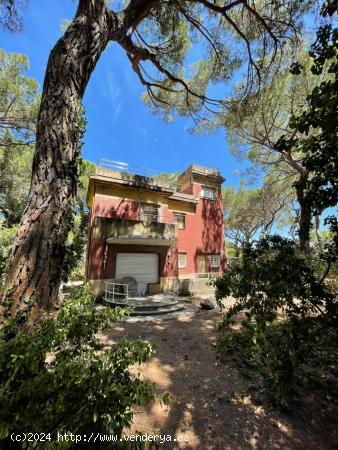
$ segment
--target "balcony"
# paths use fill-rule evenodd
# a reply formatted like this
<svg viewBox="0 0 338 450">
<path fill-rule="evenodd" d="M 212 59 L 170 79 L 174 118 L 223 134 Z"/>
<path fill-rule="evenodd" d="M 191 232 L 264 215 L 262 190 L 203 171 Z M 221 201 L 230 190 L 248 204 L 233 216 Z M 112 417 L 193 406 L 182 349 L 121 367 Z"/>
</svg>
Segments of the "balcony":
<svg viewBox="0 0 338 450">
<path fill-rule="evenodd" d="M 148 169 L 128 164 L 123 162 L 113 161 L 105 159 L 99 159 L 98 165 L 96 167 L 96 171 L 95 176 L 98 177 L 107 178 L 119 184 L 129 185 L 137 187 L 164 191 L 169 193 L 173 193 L 177 190 L 177 186 L 171 182 L 165 179 L 165 177 L 161 173 Z"/>
<path fill-rule="evenodd" d="M 99 217 L 96 217 L 93 224 L 93 237 L 103 239 L 108 243 L 114 244 L 137 245 L 171 246 L 176 240 L 176 227 L 174 224 L 166 223 L 162 223 L 154 221 L 143 221 L 139 222 L 130 220 L 118 219 L 111 219 Z"/>
</svg>

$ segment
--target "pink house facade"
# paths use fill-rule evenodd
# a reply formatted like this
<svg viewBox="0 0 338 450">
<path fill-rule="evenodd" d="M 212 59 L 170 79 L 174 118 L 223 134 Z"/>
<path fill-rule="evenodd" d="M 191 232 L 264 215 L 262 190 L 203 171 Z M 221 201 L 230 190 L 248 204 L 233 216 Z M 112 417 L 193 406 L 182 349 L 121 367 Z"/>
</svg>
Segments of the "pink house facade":
<svg viewBox="0 0 338 450">
<path fill-rule="evenodd" d="M 137 175 L 106 166 L 97 166 L 96 175 L 90 178 L 87 199 L 87 204 L 90 209 L 87 256 L 86 278 L 98 294 L 103 290 L 105 281 L 116 283 L 127 278 L 135 280 L 137 292 L 143 294 L 153 294 L 177 288 L 181 292 L 194 293 L 207 288 L 207 281 L 210 275 L 221 273 L 226 266 L 224 243 L 224 227 L 221 185 L 224 181 L 219 171 L 193 164 L 178 177 L 177 185 L 173 186 L 160 176 L 154 177 Z"/>
</svg>

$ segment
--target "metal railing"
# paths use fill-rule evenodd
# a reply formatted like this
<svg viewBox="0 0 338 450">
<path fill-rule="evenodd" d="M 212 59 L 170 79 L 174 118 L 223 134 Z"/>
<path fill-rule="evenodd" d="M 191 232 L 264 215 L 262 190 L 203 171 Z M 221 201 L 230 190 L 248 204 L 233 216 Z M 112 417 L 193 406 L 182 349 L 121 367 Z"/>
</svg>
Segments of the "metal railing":
<svg viewBox="0 0 338 450">
<path fill-rule="evenodd" d="M 128 290 L 129 289 L 127 284 L 109 282 L 105 282 L 105 293 L 104 300 L 109 303 L 115 303 L 115 296 L 121 297 L 119 298 L 118 299 L 119 303 L 123 303 L 128 304 L 129 293 Z M 126 289 L 125 290 L 124 292 L 119 292 L 121 288 L 116 289 L 117 286 L 121 286 Z"/>
<path fill-rule="evenodd" d="M 166 294 L 171 294 L 176 300 L 178 299 L 179 287 L 179 280 L 176 278 L 173 282 L 170 288 L 169 287 L 166 291 L 162 292 Z"/>
<path fill-rule="evenodd" d="M 98 165 L 105 168 L 121 172 L 124 172 L 150 178 L 153 178 L 160 175 L 160 173 L 143 167 L 135 166 L 128 164 L 124 162 L 116 161 L 100 158 L 98 162 Z"/>
<path fill-rule="evenodd" d="M 141 222 L 148 223 L 161 223 L 170 225 L 174 225 L 175 223 L 174 218 L 163 214 L 155 214 L 145 213 L 141 210 L 139 215 L 139 219 Z"/>
</svg>

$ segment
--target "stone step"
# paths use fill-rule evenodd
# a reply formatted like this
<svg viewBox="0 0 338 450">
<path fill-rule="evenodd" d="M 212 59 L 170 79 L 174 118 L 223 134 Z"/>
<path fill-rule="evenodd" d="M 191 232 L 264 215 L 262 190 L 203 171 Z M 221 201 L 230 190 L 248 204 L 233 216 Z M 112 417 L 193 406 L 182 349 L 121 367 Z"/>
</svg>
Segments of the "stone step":
<svg viewBox="0 0 338 450">
<path fill-rule="evenodd" d="M 178 298 L 171 294 L 163 295 L 159 295 L 155 295 L 144 297 L 139 297 L 129 298 L 127 302 L 115 299 L 115 301 L 103 301 L 113 306 L 128 306 L 133 309 L 132 316 L 145 316 L 166 314 L 175 312 L 183 310 L 184 306 L 178 302 Z"/>
<path fill-rule="evenodd" d="M 131 316 L 139 316 L 158 315 L 165 314 L 180 311 L 184 309 L 184 305 L 175 304 L 177 305 L 174 305 L 159 307 L 151 309 L 142 309 L 142 307 L 140 307 L 134 308 L 132 314 L 131 312 Z"/>
<path fill-rule="evenodd" d="M 147 302 L 137 302 L 130 301 L 128 302 L 128 306 L 135 309 L 136 310 L 142 310 L 146 311 L 147 310 L 151 310 L 161 308 L 165 308 L 174 306 L 178 305 L 178 301 L 174 301 L 167 301 Z"/>
</svg>

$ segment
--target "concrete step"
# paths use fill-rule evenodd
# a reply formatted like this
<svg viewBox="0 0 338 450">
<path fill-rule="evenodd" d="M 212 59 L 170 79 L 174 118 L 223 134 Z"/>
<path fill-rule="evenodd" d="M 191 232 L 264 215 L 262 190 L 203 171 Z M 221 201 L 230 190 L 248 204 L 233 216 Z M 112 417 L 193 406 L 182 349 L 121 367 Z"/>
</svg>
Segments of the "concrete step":
<svg viewBox="0 0 338 450">
<path fill-rule="evenodd" d="M 148 315 L 165 314 L 182 310 L 185 309 L 183 305 L 178 303 L 178 301 L 166 302 L 155 302 L 152 304 L 148 302 L 147 303 L 139 302 L 130 302 L 127 304 L 118 303 L 114 303 L 115 306 L 128 306 L 132 308 L 132 312 L 131 315 L 135 316 L 140 315 L 145 316 L 143 315 Z"/>
<path fill-rule="evenodd" d="M 139 316 L 158 315 L 165 314 L 180 311 L 184 309 L 184 305 L 175 304 L 177 305 L 173 305 L 160 307 L 149 309 L 150 308 L 144 309 L 141 307 L 134 308 L 132 314 L 131 312 L 131 316 Z"/>
<path fill-rule="evenodd" d="M 137 302 L 130 301 L 128 302 L 128 306 L 136 310 L 140 310 L 144 311 L 163 308 L 165 309 L 169 307 L 173 307 L 179 304 L 177 300 L 176 301 L 146 302 Z"/>
</svg>

